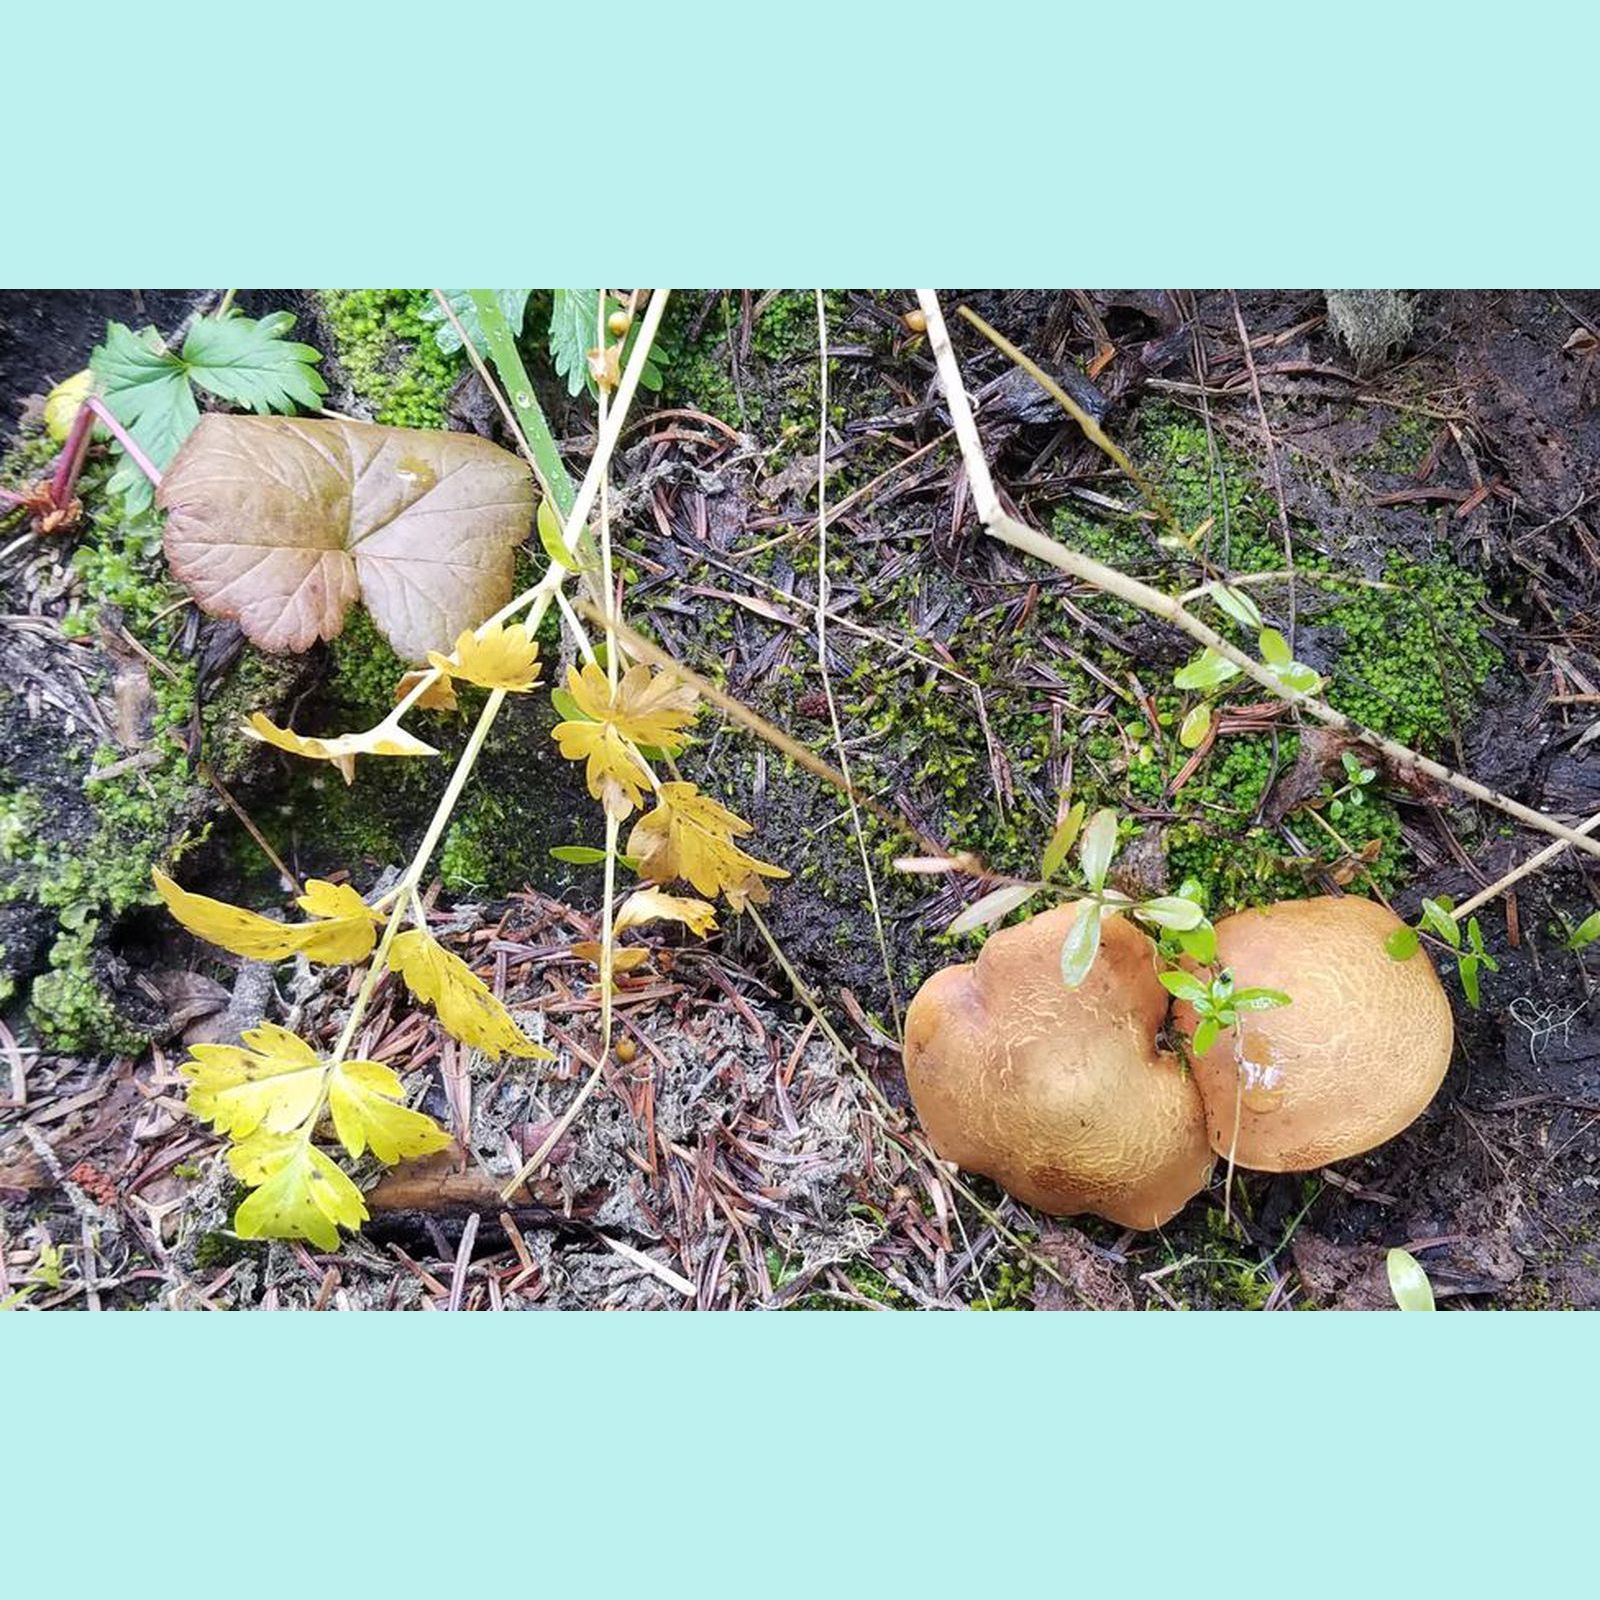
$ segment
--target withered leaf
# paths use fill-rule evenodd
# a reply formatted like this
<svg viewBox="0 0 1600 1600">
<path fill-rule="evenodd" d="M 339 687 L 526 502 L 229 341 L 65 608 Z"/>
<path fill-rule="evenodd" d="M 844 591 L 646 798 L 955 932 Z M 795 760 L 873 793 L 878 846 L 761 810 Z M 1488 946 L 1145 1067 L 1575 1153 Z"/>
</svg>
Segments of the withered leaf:
<svg viewBox="0 0 1600 1600">
<path fill-rule="evenodd" d="M 531 473 L 517 457 L 476 435 L 396 428 L 342 420 L 211 414 L 202 419 L 166 472 L 156 500 L 168 515 L 164 545 L 173 571 L 205 611 L 238 620 L 247 637 L 266 651 L 300 651 L 341 631 L 350 603 L 360 597 L 399 656 L 420 662 L 430 650 L 449 651 L 462 631 L 474 626 L 510 598 L 515 548 L 532 526 L 535 496 Z"/>
</svg>

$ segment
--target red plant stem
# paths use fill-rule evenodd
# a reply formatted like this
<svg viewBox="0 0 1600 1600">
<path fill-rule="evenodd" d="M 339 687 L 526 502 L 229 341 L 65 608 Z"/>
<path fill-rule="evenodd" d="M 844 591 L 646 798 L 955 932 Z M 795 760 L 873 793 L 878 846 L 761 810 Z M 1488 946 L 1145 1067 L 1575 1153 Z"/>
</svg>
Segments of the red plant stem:
<svg viewBox="0 0 1600 1600">
<path fill-rule="evenodd" d="M 58 506 L 65 506 L 70 499 L 85 457 L 95 416 L 88 404 L 79 407 L 57 462 L 51 485 L 51 502 Z"/>
<path fill-rule="evenodd" d="M 90 411 L 102 421 L 135 464 L 155 487 L 159 487 L 162 481 L 162 474 L 102 402 L 96 397 L 91 396 L 85 403 L 84 410 Z"/>
<path fill-rule="evenodd" d="M 0 486 L 0 501 L 14 507 L 20 507 L 28 503 L 24 497 Z"/>
</svg>

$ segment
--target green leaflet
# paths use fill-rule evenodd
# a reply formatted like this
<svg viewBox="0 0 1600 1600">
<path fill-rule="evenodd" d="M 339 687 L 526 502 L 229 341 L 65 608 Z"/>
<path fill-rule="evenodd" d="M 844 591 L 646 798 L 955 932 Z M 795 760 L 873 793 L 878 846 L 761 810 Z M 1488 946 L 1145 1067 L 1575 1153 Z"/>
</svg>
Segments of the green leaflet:
<svg viewBox="0 0 1600 1600">
<path fill-rule="evenodd" d="M 441 291 L 474 347 L 482 355 L 489 354 L 489 342 L 469 289 L 446 289 Z M 514 339 L 520 336 L 526 316 L 527 303 L 533 291 L 529 289 L 497 289 L 492 292 Z M 439 349 L 448 355 L 462 349 L 462 338 L 435 299 L 422 309 L 420 314 L 423 321 L 434 325 L 434 339 Z"/>
</svg>

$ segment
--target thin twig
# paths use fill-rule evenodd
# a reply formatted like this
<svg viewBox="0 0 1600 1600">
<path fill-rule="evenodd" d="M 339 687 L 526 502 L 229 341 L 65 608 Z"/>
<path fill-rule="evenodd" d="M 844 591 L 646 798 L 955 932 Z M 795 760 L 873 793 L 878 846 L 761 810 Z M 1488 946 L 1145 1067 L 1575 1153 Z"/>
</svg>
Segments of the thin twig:
<svg viewBox="0 0 1600 1600">
<path fill-rule="evenodd" d="M 834 743 L 864 876 L 897 1035 L 902 1032 L 901 1009 L 869 848 L 864 833 L 827 660 L 827 626 L 829 595 L 826 484 L 826 461 L 829 418 L 828 339 L 825 296 L 819 287 L 815 292 L 818 333 L 819 389 L 819 434 L 817 450 L 817 561 L 815 631 L 819 671 Z"/>
<path fill-rule="evenodd" d="M 1363 726 L 1308 694 L 1286 687 L 1267 667 L 1233 645 L 1170 596 L 1068 547 L 1012 518 L 1000 505 L 937 299 L 932 289 L 917 291 L 928 325 L 928 335 L 961 447 L 972 496 L 981 521 L 991 536 L 1176 626 L 1206 648 L 1223 657 L 1279 699 L 1299 708 L 1317 721 L 1381 753 L 1396 771 L 1420 773 L 1497 809 L 1536 830 L 1562 840 L 1588 854 L 1600 857 L 1600 842 Z"/>
</svg>

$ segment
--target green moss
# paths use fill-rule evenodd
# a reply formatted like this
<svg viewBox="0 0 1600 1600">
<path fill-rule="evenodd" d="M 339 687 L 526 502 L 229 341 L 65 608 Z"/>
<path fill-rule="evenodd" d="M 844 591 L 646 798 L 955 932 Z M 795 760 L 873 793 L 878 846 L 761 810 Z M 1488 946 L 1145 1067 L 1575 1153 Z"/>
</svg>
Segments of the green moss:
<svg viewBox="0 0 1600 1600">
<path fill-rule="evenodd" d="M 441 428 L 447 423 L 449 399 L 464 359 L 460 354 L 446 355 L 437 348 L 431 325 L 422 320 L 421 312 L 433 299 L 426 289 L 322 290 L 325 319 L 334 344 L 333 353 L 354 391 L 370 408 L 378 423 L 418 428 Z"/>
<path fill-rule="evenodd" d="M 58 1049 L 75 1051 L 90 1048 L 126 1052 L 142 1049 L 145 1039 L 113 1008 L 95 967 L 95 936 L 98 924 L 92 918 L 60 934 L 50 950 L 50 970 L 33 980 L 29 1012 L 44 1038 Z"/>
</svg>

